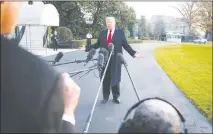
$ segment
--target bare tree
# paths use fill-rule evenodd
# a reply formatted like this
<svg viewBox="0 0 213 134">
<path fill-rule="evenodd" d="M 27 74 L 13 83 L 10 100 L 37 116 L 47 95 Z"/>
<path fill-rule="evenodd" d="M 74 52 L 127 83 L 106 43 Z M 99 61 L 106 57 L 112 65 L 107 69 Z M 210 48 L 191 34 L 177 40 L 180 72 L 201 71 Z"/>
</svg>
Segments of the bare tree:
<svg viewBox="0 0 213 134">
<path fill-rule="evenodd" d="M 152 37 L 151 27 L 150 23 L 147 23 L 146 28 L 146 32 L 147 30 L 146 35 L 148 37 Z"/>
<path fill-rule="evenodd" d="M 158 41 L 159 40 L 161 35 L 165 32 L 165 24 L 163 20 L 162 19 L 158 19 L 155 23 L 154 32 L 155 38 L 156 36 Z"/>
<path fill-rule="evenodd" d="M 140 20 L 138 20 L 138 37 L 141 38 L 145 37 L 146 35 L 146 22 L 147 24 L 145 16 L 141 16 Z"/>
<path fill-rule="evenodd" d="M 199 2 L 196 4 L 199 8 L 200 6 L 199 11 L 199 18 L 198 25 L 204 32 L 205 30 L 206 35 L 205 33 L 205 37 L 206 39 L 208 35 L 211 31 L 212 33 L 212 2 Z"/>
<path fill-rule="evenodd" d="M 188 24 L 189 30 L 190 35 L 191 33 L 193 28 L 196 24 L 198 20 L 199 13 L 199 9 L 200 7 L 196 5 L 196 2 L 186 2 L 182 4 L 178 4 L 180 5 L 176 7 L 173 7 L 183 16 L 183 20 Z"/>
</svg>

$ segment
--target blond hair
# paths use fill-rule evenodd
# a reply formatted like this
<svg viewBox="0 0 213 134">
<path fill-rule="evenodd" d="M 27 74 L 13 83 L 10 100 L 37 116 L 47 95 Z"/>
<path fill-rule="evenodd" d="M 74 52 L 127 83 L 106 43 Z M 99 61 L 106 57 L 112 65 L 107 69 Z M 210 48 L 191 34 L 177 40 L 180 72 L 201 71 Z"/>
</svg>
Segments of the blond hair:
<svg viewBox="0 0 213 134">
<path fill-rule="evenodd" d="M 106 19 L 106 20 L 109 19 L 115 23 L 116 23 L 116 22 L 115 18 L 111 16 L 107 16 Z"/>
</svg>

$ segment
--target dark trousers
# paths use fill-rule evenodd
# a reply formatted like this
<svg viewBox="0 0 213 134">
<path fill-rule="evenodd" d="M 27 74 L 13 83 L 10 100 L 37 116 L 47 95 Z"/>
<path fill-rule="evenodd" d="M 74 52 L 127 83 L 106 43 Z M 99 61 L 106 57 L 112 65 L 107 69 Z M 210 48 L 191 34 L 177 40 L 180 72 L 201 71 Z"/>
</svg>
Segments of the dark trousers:
<svg viewBox="0 0 213 134">
<path fill-rule="evenodd" d="M 104 99 L 108 99 L 110 94 L 110 89 L 112 92 L 113 98 L 118 98 L 120 95 L 120 83 L 116 84 L 118 85 L 111 86 L 111 78 L 112 80 L 111 73 L 111 62 L 110 62 L 105 75 L 103 82 L 103 97 Z M 104 69 L 102 69 L 101 76 L 103 76 Z"/>
<path fill-rule="evenodd" d="M 91 39 L 89 38 L 87 38 L 87 46 L 91 46 Z"/>
<path fill-rule="evenodd" d="M 55 41 L 54 43 L 53 50 L 56 51 L 57 51 L 58 47 L 58 43 Z"/>
</svg>

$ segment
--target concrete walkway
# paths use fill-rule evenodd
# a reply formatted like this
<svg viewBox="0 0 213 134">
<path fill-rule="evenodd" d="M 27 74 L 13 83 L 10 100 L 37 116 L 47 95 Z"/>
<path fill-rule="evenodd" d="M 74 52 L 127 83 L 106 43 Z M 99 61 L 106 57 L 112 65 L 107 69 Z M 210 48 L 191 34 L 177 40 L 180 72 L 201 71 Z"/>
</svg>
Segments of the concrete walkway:
<svg viewBox="0 0 213 134">
<path fill-rule="evenodd" d="M 136 50 L 140 52 L 145 57 L 141 59 L 134 59 L 130 56 L 124 51 L 124 56 L 127 62 L 129 71 L 136 86 L 142 99 L 149 97 L 160 97 L 167 100 L 176 106 L 185 118 L 186 120 L 186 125 L 189 133 L 212 133 L 212 126 L 207 120 L 197 109 L 184 95 L 175 85 L 166 74 L 159 65 L 156 61 L 153 55 L 153 51 L 156 47 L 164 45 L 171 45 L 168 43 L 145 43 L 141 44 L 135 44 L 131 46 Z M 104 105 L 99 102 L 102 100 L 102 92 L 100 92 L 98 103 L 97 103 L 89 130 L 89 133 L 116 133 L 120 125 L 121 121 L 129 108 L 138 101 L 137 100 L 136 96 L 126 70 L 123 67 L 122 71 L 121 94 L 121 104 L 115 104 L 110 100 Z M 78 105 L 76 111 L 76 128 L 79 133 L 83 132 L 86 122 L 88 116 L 92 107 L 95 97 L 97 93 L 100 82 L 99 78 L 96 78 L 94 74 L 98 75 L 98 71 L 90 73 L 81 79 L 76 82 L 81 88 L 81 93 Z M 74 51 L 76 52 L 66 53 L 60 62 L 64 62 L 71 61 L 74 59 L 85 59 L 87 54 L 83 51 Z M 71 72 L 75 70 L 79 70 L 85 68 L 82 64 L 66 64 L 68 65 L 58 66 L 55 68 L 61 71 Z M 53 59 L 53 55 L 46 58 L 49 59 Z M 92 65 L 91 61 L 86 67 Z M 112 96 L 109 98 L 112 99 Z"/>
</svg>

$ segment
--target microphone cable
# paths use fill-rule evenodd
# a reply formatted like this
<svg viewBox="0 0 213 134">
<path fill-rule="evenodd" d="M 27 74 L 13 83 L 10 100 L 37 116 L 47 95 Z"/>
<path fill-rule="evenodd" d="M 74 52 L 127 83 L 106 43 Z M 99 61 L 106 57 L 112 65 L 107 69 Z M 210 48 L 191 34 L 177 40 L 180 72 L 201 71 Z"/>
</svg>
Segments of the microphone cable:
<svg viewBox="0 0 213 134">
<path fill-rule="evenodd" d="M 88 70 L 86 73 L 80 76 L 73 80 L 75 81 L 79 80 L 81 78 L 91 72 L 93 70 Z M 92 69 L 95 70 L 97 68 Z"/>
</svg>

